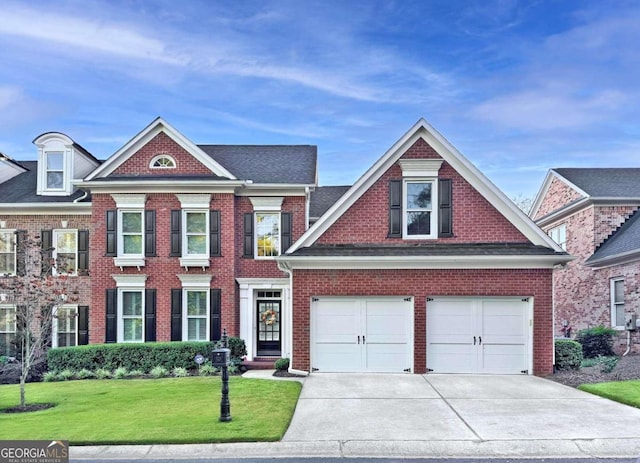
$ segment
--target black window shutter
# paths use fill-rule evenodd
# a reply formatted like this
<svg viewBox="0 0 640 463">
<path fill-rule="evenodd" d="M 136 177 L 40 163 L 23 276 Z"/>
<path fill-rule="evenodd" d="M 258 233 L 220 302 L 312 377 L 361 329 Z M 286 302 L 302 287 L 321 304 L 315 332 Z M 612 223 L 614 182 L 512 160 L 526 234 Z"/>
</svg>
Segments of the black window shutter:
<svg viewBox="0 0 640 463">
<path fill-rule="evenodd" d="M 145 210 L 145 244 L 144 242 L 145 250 L 145 257 L 156 257 L 156 210 Z"/>
<path fill-rule="evenodd" d="M 171 289 L 171 341 L 182 341 L 182 289 Z"/>
<path fill-rule="evenodd" d="M 26 244 L 27 234 L 26 230 L 18 230 L 15 232 L 16 246 L 16 276 L 26 276 Z"/>
<path fill-rule="evenodd" d="M 210 210 L 210 256 L 212 257 L 221 256 L 220 237 L 220 210 Z"/>
<path fill-rule="evenodd" d="M 89 230 L 78 230 L 78 275 L 88 275 L 89 269 Z"/>
<path fill-rule="evenodd" d="M 210 341 L 217 341 L 221 339 L 221 289 L 210 289 L 210 296 L 211 299 L 210 304 L 210 324 L 211 322 L 210 331 Z"/>
<path fill-rule="evenodd" d="M 106 289 L 106 324 L 105 343 L 113 343 L 117 342 L 117 289 Z"/>
<path fill-rule="evenodd" d="M 105 256 L 117 256 L 117 210 L 106 210 L 106 251 Z"/>
<path fill-rule="evenodd" d="M 156 342 L 156 289 L 145 289 L 145 342 Z"/>
<path fill-rule="evenodd" d="M 281 253 L 284 253 L 292 244 L 292 213 L 281 213 Z"/>
<path fill-rule="evenodd" d="M 89 306 L 78 306 L 78 322 L 77 326 L 78 332 L 77 331 L 78 339 L 78 345 L 87 345 L 89 342 Z"/>
<path fill-rule="evenodd" d="M 253 231 L 254 217 L 254 213 L 245 213 L 243 222 L 244 228 L 243 257 L 250 258 L 254 257 L 254 236 Z"/>
<path fill-rule="evenodd" d="M 439 202 L 438 219 L 439 224 L 438 233 L 438 237 L 453 237 L 452 224 L 452 179 L 439 179 L 438 194 L 438 204 Z"/>
<path fill-rule="evenodd" d="M 171 210 L 171 241 L 170 256 L 177 257 L 181 256 L 182 252 L 181 247 L 181 223 L 182 217 L 181 210 Z"/>
<path fill-rule="evenodd" d="M 54 263 L 52 263 L 53 248 L 52 237 L 52 230 L 41 230 L 41 248 L 42 252 L 41 259 L 41 275 L 43 276 L 52 274 L 52 270 Z"/>
<path fill-rule="evenodd" d="M 394 238 L 402 238 L 402 180 L 391 180 L 389 183 L 389 232 L 388 236 Z"/>
</svg>

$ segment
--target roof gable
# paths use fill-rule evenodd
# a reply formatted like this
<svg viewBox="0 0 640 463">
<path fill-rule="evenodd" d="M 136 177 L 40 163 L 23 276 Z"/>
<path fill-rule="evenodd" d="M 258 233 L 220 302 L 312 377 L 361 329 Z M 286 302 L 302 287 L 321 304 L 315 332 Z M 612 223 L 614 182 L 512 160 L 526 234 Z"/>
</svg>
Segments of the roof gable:
<svg viewBox="0 0 640 463">
<path fill-rule="evenodd" d="M 97 169 L 84 179 L 88 181 L 100 178 L 107 177 L 113 173 L 122 165 L 143 147 L 150 142 L 161 133 L 163 133 L 200 163 L 210 170 L 211 174 L 231 180 L 236 180 L 235 176 L 203 151 L 160 117 L 158 117 L 139 133 L 135 136 L 108 159 Z"/>
<path fill-rule="evenodd" d="M 483 197 L 524 236 L 533 244 L 550 248 L 558 252 L 563 252 L 558 245 L 536 226 L 531 219 L 518 208 L 492 183 L 439 133 L 422 118 L 380 158 L 363 175 L 287 252 L 292 253 L 298 249 L 310 246 L 318 241 L 320 237 L 386 173 L 420 138 L 440 157 L 465 180 L 475 190 Z"/>
</svg>

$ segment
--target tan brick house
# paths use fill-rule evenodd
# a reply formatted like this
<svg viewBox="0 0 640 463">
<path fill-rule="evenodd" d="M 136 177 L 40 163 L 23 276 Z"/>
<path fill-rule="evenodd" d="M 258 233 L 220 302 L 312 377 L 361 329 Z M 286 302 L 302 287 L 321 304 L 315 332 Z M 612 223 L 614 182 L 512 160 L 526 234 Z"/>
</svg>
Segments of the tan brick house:
<svg viewBox="0 0 640 463">
<path fill-rule="evenodd" d="M 556 336 L 573 336 L 580 329 L 601 325 L 612 327 L 620 332 L 615 347 L 619 353 L 626 351 L 628 338 L 631 351 L 638 351 L 639 338 L 637 332 L 628 333 L 626 329 L 633 315 L 640 315 L 640 226 L 638 210 L 640 206 L 640 168 L 557 168 L 549 171 L 536 198 L 530 213 L 538 225 L 576 259 L 554 271 L 554 294 L 555 316 L 554 329 Z"/>
<path fill-rule="evenodd" d="M 553 358 L 552 268 L 571 258 L 424 120 L 419 121 L 351 187 L 318 187 L 316 146 L 196 145 L 159 117 L 103 162 L 98 161 L 63 133 L 39 137 L 39 162 L 15 162 L 5 155 L 0 166 L 0 197 L 0 219 L 0 234 L 4 233 L 1 278 L 16 278 L 15 231 L 31 227 L 53 237 L 71 234 L 76 239 L 68 242 L 77 264 L 68 274 L 83 287 L 75 336 L 67 336 L 68 344 L 206 340 L 218 340 L 223 329 L 246 340 L 249 360 L 290 357 L 295 371 L 424 372 L 550 374 Z M 7 338 L 11 333 L 11 305 L 0 305 L 0 327 Z M 15 197 L 9 194 L 20 185 Z"/>
</svg>

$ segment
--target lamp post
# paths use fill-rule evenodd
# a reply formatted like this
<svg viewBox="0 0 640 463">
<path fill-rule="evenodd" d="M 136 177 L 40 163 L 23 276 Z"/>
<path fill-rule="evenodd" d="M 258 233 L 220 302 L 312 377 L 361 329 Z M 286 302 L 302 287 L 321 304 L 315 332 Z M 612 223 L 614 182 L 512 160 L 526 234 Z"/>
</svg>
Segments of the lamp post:
<svg viewBox="0 0 640 463">
<path fill-rule="evenodd" d="M 226 328 L 223 332 L 222 339 L 223 348 L 214 349 L 213 354 L 213 365 L 217 367 L 221 368 L 222 378 L 222 385 L 220 407 L 220 414 L 219 421 L 224 422 L 228 422 L 232 420 L 230 412 L 230 403 L 228 393 L 229 393 L 228 378 L 228 368 L 230 361 L 230 350 L 228 347 L 228 338 Z"/>
</svg>

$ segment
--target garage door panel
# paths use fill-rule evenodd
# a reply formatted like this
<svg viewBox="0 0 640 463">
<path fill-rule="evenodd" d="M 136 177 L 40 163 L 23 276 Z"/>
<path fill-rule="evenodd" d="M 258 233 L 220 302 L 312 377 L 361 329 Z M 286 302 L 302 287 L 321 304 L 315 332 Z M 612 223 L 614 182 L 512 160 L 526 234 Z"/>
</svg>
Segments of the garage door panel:
<svg viewBox="0 0 640 463">
<path fill-rule="evenodd" d="M 359 347 L 356 343 L 350 344 L 344 344 L 327 343 L 323 344 L 319 344 L 316 349 L 316 353 L 314 361 L 315 368 L 323 372 L 337 372 L 360 371 L 358 368 L 354 370 L 354 366 L 361 365 L 361 351 Z"/>
<path fill-rule="evenodd" d="M 369 344 L 382 343 L 397 343 L 406 345 L 410 338 L 409 325 L 409 306 L 406 301 L 366 301 L 366 341 Z"/>
<path fill-rule="evenodd" d="M 450 342 L 455 344 L 462 343 L 464 344 L 471 343 L 475 330 L 472 314 L 473 314 L 473 307 L 470 301 L 460 300 L 450 300 L 446 301 L 440 301 L 436 304 L 429 303 L 426 310 L 429 312 L 428 327 L 428 334 L 430 342 L 437 344 L 445 342 Z"/>
<path fill-rule="evenodd" d="M 427 367 L 435 373 L 476 373 L 477 353 L 474 347 L 468 344 L 429 344 L 429 357 Z"/>
<path fill-rule="evenodd" d="M 484 363 L 483 369 L 493 373 L 504 374 L 518 374 L 524 369 L 523 360 L 526 354 L 524 345 L 484 345 L 482 358 Z"/>
<path fill-rule="evenodd" d="M 407 357 L 407 348 L 406 344 L 369 344 L 368 342 L 366 352 L 366 371 L 373 372 L 402 372 L 410 366 Z"/>
<path fill-rule="evenodd" d="M 359 305 L 352 301 L 327 300 L 323 302 L 322 309 L 314 311 L 315 341 L 320 344 L 333 343 L 339 343 L 356 344 L 359 333 L 360 315 L 360 309 Z"/>
</svg>

